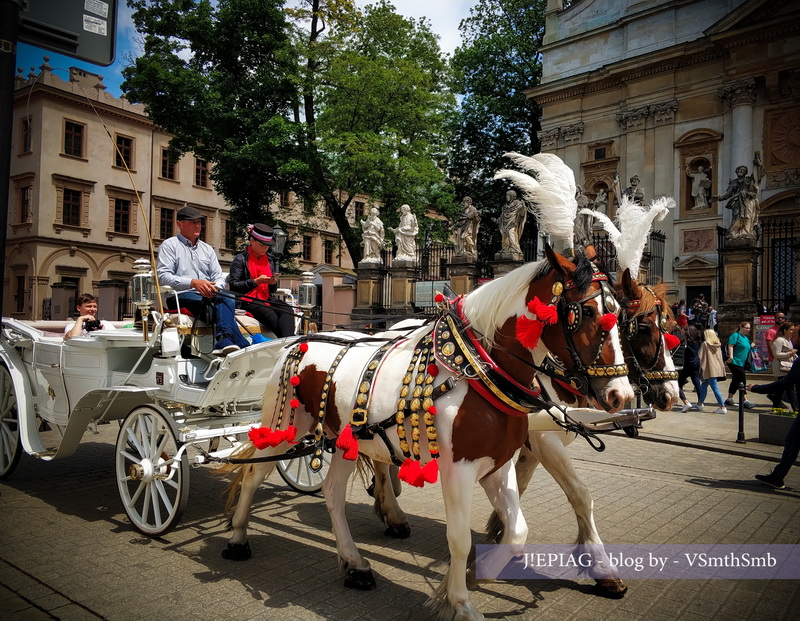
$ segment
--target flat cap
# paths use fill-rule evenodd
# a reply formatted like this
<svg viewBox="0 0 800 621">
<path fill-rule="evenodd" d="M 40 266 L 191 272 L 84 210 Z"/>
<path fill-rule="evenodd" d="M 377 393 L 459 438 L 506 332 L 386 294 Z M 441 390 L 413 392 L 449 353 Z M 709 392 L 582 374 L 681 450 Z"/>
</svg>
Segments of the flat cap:
<svg viewBox="0 0 800 621">
<path fill-rule="evenodd" d="M 185 206 L 179 210 L 177 214 L 177 221 L 190 221 L 199 220 L 202 218 L 202 214 L 195 208 L 190 206 Z"/>
</svg>

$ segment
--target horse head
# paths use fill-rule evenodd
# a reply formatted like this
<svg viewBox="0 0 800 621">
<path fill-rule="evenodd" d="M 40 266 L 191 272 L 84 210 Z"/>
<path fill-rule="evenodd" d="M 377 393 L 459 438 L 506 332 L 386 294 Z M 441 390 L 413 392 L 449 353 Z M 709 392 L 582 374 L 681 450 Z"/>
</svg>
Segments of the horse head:
<svg viewBox="0 0 800 621">
<path fill-rule="evenodd" d="M 643 399 L 663 411 L 669 411 L 677 400 L 679 392 L 676 372 L 667 341 L 667 335 L 672 319 L 671 310 L 664 296 L 665 285 L 661 284 L 652 287 L 640 284 L 632 277 L 629 269 L 624 270 L 621 281 L 614 284 L 617 297 L 623 309 L 621 321 L 622 341 L 632 380 L 639 384 Z"/>
</svg>

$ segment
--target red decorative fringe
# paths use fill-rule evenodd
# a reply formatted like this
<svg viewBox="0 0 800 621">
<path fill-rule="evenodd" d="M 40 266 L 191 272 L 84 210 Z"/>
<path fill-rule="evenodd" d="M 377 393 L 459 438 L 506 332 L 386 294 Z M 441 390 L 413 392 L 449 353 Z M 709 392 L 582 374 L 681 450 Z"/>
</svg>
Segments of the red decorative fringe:
<svg viewBox="0 0 800 621">
<path fill-rule="evenodd" d="M 298 430 L 293 426 L 289 426 L 286 430 L 273 430 L 267 427 L 256 427 L 249 429 L 248 436 L 251 441 L 258 450 L 262 450 L 268 447 L 275 447 L 285 441 L 290 444 L 296 444 L 295 438 Z"/>
<path fill-rule="evenodd" d="M 677 348 L 680 344 L 680 338 L 675 335 L 667 332 L 664 336 L 666 347 L 670 350 Z"/>
<path fill-rule="evenodd" d="M 422 469 L 422 474 L 425 482 L 433 484 L 437 482 L 439 473 L 438 468 L 438 463 L 436 459 L 431 459 Z"/>
<path fill-rule="evenodd" d="M 343 452 L 342 456 L 344 460 L 355 461 L 358 457 L 358 440 L 353 434 L 351 426 L 347 425 L 342 431 L 337 439 L 336 448 Z"/>
<path fill-rule="evenodd" d="M 612 313 L 605 313 L 601 318 L 599 323 L 602 329 L 607 332 L 611 331 L 617 322 L 617 318 L 616 314 Z"/>
<path fill-rule="evenodd" d="M 532 320 L 521 314 L 516 323 L 516 338 L 526 349 L 535 349 L 543 330 L 543 322 L 537 319 Z"/>
<path fill-rule="evenodd" d="M 558 320 L 557 308 L 553 305 L 543 303 L 536 295 L 532 300 L 528 302 L 528 308 L 530 312 L 536 315 L 536 318 L 546 324 L 553 324 Z"/>
<path fill-rule="evenodd" d="M 411 458 L 406 458 L 399 470 L 398 475 L 399 479 L 415 487 L 423 487 L 425 483 L 435 484 L 438 480 L 438 463 L 435 459 L 430 461 L 423 467 L 420 466 L 420 462 Z"/>
</svg>

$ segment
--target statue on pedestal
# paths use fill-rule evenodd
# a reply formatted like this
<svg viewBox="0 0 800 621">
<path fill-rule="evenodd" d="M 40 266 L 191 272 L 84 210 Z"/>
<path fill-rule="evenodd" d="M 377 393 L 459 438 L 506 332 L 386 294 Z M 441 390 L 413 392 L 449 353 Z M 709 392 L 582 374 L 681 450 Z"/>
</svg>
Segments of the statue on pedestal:
<svg viewBox="0 0 800 621">
<path fill-rule="evenodd" d="M 640 182 L 638 175 L 635 175 L 630 178 L 630 183 L 631 185 L 624 189 L 622 193 L 623 196 L 628 198 L 636 204 L 641 205 L 645 205 L 645 197 L 643 189 L 639 186 Z"/>
<path fill-rule="evenodd" d="M 584 194 L 583 187 L 578 184 L 576 194 L 577 210 L 577 215 L 574 224 L 574 245 L 586 247 L 592 243 L 592 238 L 594 221 L 594 217 L 581 212 L 582 209 L 590 208 L 595 210 L 597 203 L 592 201 Z"/>
<path fill-rule="evenodd" d="M 398 211 L 401 215 L 398 227 L 390 229 L 395 233 L 395 239 L 397 246 L 397 253 L 394 260 L 416 262 L 416 237 L 419 232 L 419 230 L 416 216 L 412 213 L 409 205 L 405 204 L 400 207 Z"/>
<path fill-rule="evenodd" d="M 594 209 L 598 212 L 608 216 L 608 195 L 605 188 L 601 187 L 598 191 L 594 200 L 592 207 Z"/>
<path fill-rule="evenodd" d="M 761 158 L 761 151 L 755 151 L 753 163 L 754 168 L 752 174 L 748 176 L 748 168 L 743 165 L 736 167 L 736 178 L 730 180 L 729 185 L 724 194 L 712 196 L 709 202 L 730 199 L 724 208 L 732 210 L 732 219 L 731 224 L 725 236 L 726 240 L 738 239 L 755 241 L 756 235 L 756 228 L 760 206 L 758 198 L 760 181 L 764 177 L 765 171 Z"/>
<path fill-rule="evenodd" d="M 708 194 L 711 184 L 710 180 L 707 173 L 710 169 L 706 169 L 703 165 L 698 165 L 695 173 L 691 169 L 691 165 L 687 165 L 686 172 L 687 176 L 692 179 L 691 195 L 693 200 L 693 205 L 690 209 L 705 209 L 709 207 Z"/>
<path fill-rule="evenodd" d="M 502 240 L 501 255 L 512 255 L 522 257 L 522 252 L 520 245 L 520 240 L 525 224 L 527 216 L 527 210 L 524 202 L 518 198 L 516 190 L 511 189 L 506 192 L 506 202 L 502 209 L 501 216 L 495 220 L 500 229 Z"/>
<path fill-rule="evenodd" d="M 457 255 L 477 256 L 477 241 L 481 218 L 481 211 L 474 206 L 471 197 L 464 197 L 462 204 L 463 211 L 454 226 L 454 238 Z"/>
<path fill-rule="evenodd" d="M 372 207 L 368 217 L 361 221 L 362 231 L 362 245 L 364 249 L 362 260 L 363 263 L 381 263 L 381 251 L 384 247 L 385 242 L 384 239 L 385 235 L 384 226 L 379 217 L 379 209 Z"/>
</svg>

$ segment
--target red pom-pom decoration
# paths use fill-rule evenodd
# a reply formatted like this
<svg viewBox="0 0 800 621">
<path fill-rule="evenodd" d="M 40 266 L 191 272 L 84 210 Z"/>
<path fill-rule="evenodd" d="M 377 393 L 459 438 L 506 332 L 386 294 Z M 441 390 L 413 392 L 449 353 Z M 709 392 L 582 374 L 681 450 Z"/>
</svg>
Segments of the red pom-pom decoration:
<svg viewBox="0 0 800 621">
<path fill-rule="evenodd" d="M 528 304 L 528 308 L 531 313 L 535 314 L 537 319 L 538 319 L 546 324 L 552 324 L 557 321 L 558 315 L 556 306 L 543 303 L 536 295 Z"/>
<path fill-rule="evenodd" d="M 358 439 L 353 435 L 351 426 L 347 425 L 342 431 L 337 439 L 336 448 L 343 452 L 342 456 L 344 460 L 355 461 L 358 457 Z"/>
<path fill-rule="evenodd" d="M 441 303 L 444 302 L 444 298 L 445 299 L 443 294 L 440 293 L 435 295 L 434 301 L 437 303 Z"/>
<path fill-rule="evenodd" d="M 664 338 L 666 346 L 670 351 L 676 348 L 680 345 L 680 338 L 675 335 L 670 333 L 664 334 Z"/>
<path fill-rule="evenodd" d="M 617 318 L 616 314 L 612 313 L 605 313 L 601 318 L 599 323 L 602 329 L 607 332 L 611 330 L 615 326 L 617 322 Z"/>
<path fill-rule="evenodd" d="M 293 386 L 298 386 L 300 382 L 300 380 L 299 376 L 292 376 L 290 379 L 290 384 Z"/>
<path fill-rule="evenodd" d="M 296 444 L 298 443 L 295 439 L 297 435 L 297 430 L 295 426 L 290 425 L 284 432 L 284 439 L 287 443 L 292 444 Z"/>
<path fill-rule="evenodd" d="M 427 366 L 426 370 L 427 374 L 433 377 L 437 376 L 439 372 L 439 369 L 437 365 L 433 363 L 432 363 Z"/>
<path fill-rule="evenodd" d="M 423 487 L 425 482 L 423 473 L 418 461 L 414 460 L 410 458 L 406 458 L 399 470 L 398 475 L 399 479 L 415 487 Z"/>
<path fill-rule="evenodd" d="M 431 415 L 435 415 L 437 414 L 437 410 L 435 406 L 433 405 L 432 405 L 428 407 L 427 412 L 431 414 Z"/>
<path fill-rule="evenodd" d="M 294 398 L 290 400 L 290 407 L 293 409 L 295 409 L 299 407 L 300 405 L 300 403 L 298 399 Z"/>
<path fill-rule="evenodd" d="M 258 450 L 262 450 L 268 447 L 275 447 L 283 442 L 287 442 L 291 444 L 296 444 L 295 439 L 297 432 L 295 426 L 290 426 L 285 430 L 275 430 L 265 427 L 251 428 L 248 434 L 250 440 Z"/>
<path fill-rule="evenodd" d="M 438 478 L 438 463 L 435 459 L 431 459 L 422 469 L 422 477 L 425 482 L 433 484 L 437 482 Z"/>
<path fill-rule="evenodd" d="M 302 353 L 306 353 L 308 350 L 308 344 L 304 342 L 299 345 L 299 351 Z"/>
<path fill-rule="evenodd" d="M 526 349 L 535 349 L 543 330 L 543 323 L 537 319 L 532 320 L 523 315 L 517 319 L 516 328 L 516 338 Z"/>
</svg>

